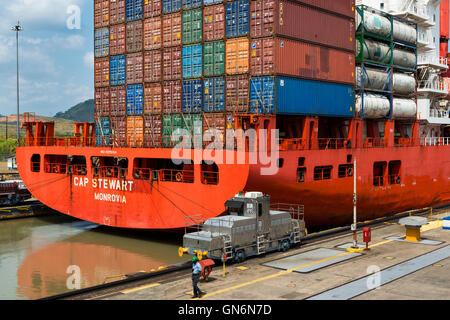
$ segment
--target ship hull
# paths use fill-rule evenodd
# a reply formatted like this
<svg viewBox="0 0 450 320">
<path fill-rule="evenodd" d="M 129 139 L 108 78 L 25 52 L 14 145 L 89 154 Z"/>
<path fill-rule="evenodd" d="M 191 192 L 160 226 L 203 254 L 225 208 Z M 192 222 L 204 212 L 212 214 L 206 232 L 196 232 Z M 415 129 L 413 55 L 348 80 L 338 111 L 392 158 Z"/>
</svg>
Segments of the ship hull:
<svg viewBox="0 0 450 320">
<path fill-rule="evenodd" d="M 338 168 L 356 157 L 357 205 L 358 222 L 373 219 L 409 210 L 450 203 L 450 148 L 446 146 L 416 147 L 402 148 L 370 148 L 327 150 L 279 151 L 283 164 L 275 175 L 261 175 L 263 166 L 256 164 L 218 164 L 219 179 L 216 185 L 201 184 L 200 165 L 194 165 L 194 183 L 136 180 L 131 176 L 132 169 L 123 182 L 94 180 L 90 166 L 85 176 L 79 176 L 31 171 L 30 160 L 33 154 L 40 154 L 43 160 L 46 154 L 59 155 L 82 155 L 89 159 L 94 156 L 128 157 L 130 165 L 137 158 L 152 158 L 171 159 L 171 149 L 155 149 L 76 147 L 21 147 L 17 149 L 18 168 L 25 184 L 32 194 L 46 205 L 65 214 L 96 223 L 115 227 L 147 229 L 177 229 L 193 223 L 192 216 L 201 215 L 204 219 L 223 214 L 225 201 L 240 191 L 260 191 L 270 195 L 272 202 L 297 203 L 305 205 L 305 222 L 309 231 L 351 223 L 353 216 L 353 176 L 339 178 Z M 401 163 L 397 180 L 391 184 L 386 176 L 383 183 L 374 183 L 374 162 L 385 162 L 387 168 L 391 162 Z M 316 180 L 315 167 L 332 166 L 331 175 L 326 179 Z M 303 182 L 298 182 L 298 158 L 304 158 L 305 177 Z M 194 150 L 190 157 L 194 160 Z"/>
</svg>

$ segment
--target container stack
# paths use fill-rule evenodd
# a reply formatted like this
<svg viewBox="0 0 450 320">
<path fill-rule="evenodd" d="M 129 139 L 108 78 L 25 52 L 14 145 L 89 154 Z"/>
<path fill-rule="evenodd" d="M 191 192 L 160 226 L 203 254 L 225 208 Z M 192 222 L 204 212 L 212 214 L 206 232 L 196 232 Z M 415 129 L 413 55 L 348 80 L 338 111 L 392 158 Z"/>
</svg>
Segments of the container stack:
<svg viewBox="0 0 450 320">
<path fill-rule="evenodd" d="M 356 50 L 356 100 L 355 107 L 357 116 L 369 119 L 392 119 L 410 119 L 415 118 L 417 110 L 417 25 L 409 21 L 398 18 L 381 11 L 365 6 L 356 6 L 356 37 L 357 41 Z"/>
<path fill-rule="evenodd" d="M 194 137 L 209 129 L 217 129 L 222 139 L 226 128 L 232 128 L 236 114 L 273 114 L 354 117 L 355 51 L 354 0 L 303 0 L 288 2 L 277 0 L 231 0 L 95 0 L 95 114 L 99 146 L 113 141 L 115 146 L 151 147 L 172 145 L 170 138 L 175 129 L 187 129 Z"/>
</svg>

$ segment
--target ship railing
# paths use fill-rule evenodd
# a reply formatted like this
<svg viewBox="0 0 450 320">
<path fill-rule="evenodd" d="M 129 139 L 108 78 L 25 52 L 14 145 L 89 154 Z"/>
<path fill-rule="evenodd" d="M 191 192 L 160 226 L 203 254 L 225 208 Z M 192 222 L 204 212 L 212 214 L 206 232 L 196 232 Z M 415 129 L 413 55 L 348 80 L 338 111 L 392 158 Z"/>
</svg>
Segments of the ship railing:
<svg viewBox="0 0 450 320">
<path fill-rule="evenodd" d="M 395 137 L 394 140 L 395 146 L 406 147 L 413 146 L 414 144 L 414 142 L 412 138 Z"/>
<path fill-rule="evenodd" d="M 446 146 L 450 145 L 450 137 L 423 137 L 425 138 L 421 138 L 421 146 Z"/>
<path fill-rule="evenodd" d="M 69 164 L 68 167 L 68 174 L 77 175 L 86 175 L 87 173 L 87 168 L 86 164 L 81 164 L 73 165 Z"/>
<path fill-rule="evenodd" d="M 319 149 L 324 150 L 328 150 L 332 149 L 333 150 L 338 149 L 351 148 L 351 142 L 349 139 L 341 138 L 320 138 L 318 139 Z"/>
<path fill-rule="evenodd" d="M 217 185 L 219 182 L 219 174 L 218 172 L 210 171 L 202 171 L 201 174 L 201 178 L 202 184 L 211 185 Z"/>
<path fill-rule="evenodd" d="M 65 174 L 67 169 L 67 164 L 63 163 L 46 163 L 44 167 L 46 173 L 52 173 Z"/>
<path fill-rule="evenodd" d="M 94 177 L 109 178 L 114 178 L 125 179 L 127 175 L 127 168 L 123 168 L 118 166 L 101 166 L 99 167 L 93 167 L 93 173 Z"/>
<path fill-rule="evenodd" d="M 159 175 L 160 181 L 169 182 L 191 183 L 195 182 L 194 181 L 194 170 L 188 170 L 168 169 L 162 169 L 159 171 Z"/>
<path fill-rule="evenodd" d="M 373 138 L 369 137 L 365 139 L 363 147 L 365 148 L 369 148 L 384 147 L 385 143 L 384 142 L 384 138 Z"/>
<path fill-rule="evenodd" d="M 374 175 L 372 179 L 373 181 L 373 185 L 379 187 L 379 186 L 392 185 L 400 185 L 401 183 L 401 178 L 399 174 L 390 174 L 392 175 L 375 176 Z M 361 182 L 365 182 L 366 183 L 370 181 L 371 180 L 367 180 L 367 177 L 362 177 Z"/>
<path fill-rule="evenodd" d="M 292 138 L 294 139 L 280 139 L 279 147 L 281 151 L 298 150 L 305 150 L 306 148 L 306 139 L 296 138 Z"/>
</svg>

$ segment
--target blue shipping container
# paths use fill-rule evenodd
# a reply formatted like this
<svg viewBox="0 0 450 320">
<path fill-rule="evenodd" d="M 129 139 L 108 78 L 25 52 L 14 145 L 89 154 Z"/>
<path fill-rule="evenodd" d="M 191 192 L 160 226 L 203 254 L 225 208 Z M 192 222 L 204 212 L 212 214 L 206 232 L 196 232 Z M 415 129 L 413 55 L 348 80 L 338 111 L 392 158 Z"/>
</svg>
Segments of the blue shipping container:
<svg viewBox="0 0 450 320">
<path fill-rule="evenodd" d="M 96 58 L 101 57 L 105 57 L 109 55 L 109 29 L 108 27 L 100 29 L 96 29 L 94 33 L 94 55 Z"/>
<path fill-rule="evenodd" d="M 143 18 L 143 0 L 126 0 L 126 18 L 127 22 L 138 20 Z"/>
<path fill-rule="evenodd" d="M 246 0 L 238 0 L 226 4 L 226 37 L 228 38 L 246 36 L 249 32 L 249 2 Z"/>
<path fill-rule="evenodd" d="M 202 111 L 202 99 L 203 93 L 202 84 L 202 80 L 198 79 L 192 80 L 183 81 L 182 100 L 182 112 L 187 113 L 194 113 Z"/>
<path fill-rule="evenodd" d="M 205 6 L 210 5 L 221 3 L 224 1 L 222 0 L 204 0 L 203 2 Z"/>
<path fill-rule="evenodd" d="M 301 79 L 282 77 L 275 78 L 271 77 L 259 77 L 251 79 L 251 112 L 284 114 L 299 115 L 329 116 L 332 117 L 354 117 L 354 91 L 353 86 Z"/>
<path fill-rule="evenodd" d="M 181 10 L 181 0 L 162 0 L 162 11 L 165 15 L 165 13 L 169 13 L 176 12 Z"/>
<path fill-rule="evenodd" d="M 127 115 L 142 115 L 143 113 L 143 85 L 141 84 L 134 84 L 136 85 L 131 85 L 127 86 Z"/>
<path fill-rule="evenodd" d="M 116 86 L 125 84 L 126 78 L 126 62 L 125 55 L 120 55 L 116 56 L 111 56 L 110 59 L 110 85 L 112 86 Z"/>
<path fill-rule="evenodd" d="M 208 112 L 223 112 L 225 105 L 225 79 L 221 77 L 217 77 L 213 78 L 208 78 L 204 79 L 204 95 L 203 111 Z"/>
<path fill-rule="evenodd" d="M 182 74 L 184 79 L 198 78 L 202 76 L 202 44 L 197 45 L 183 46 L 182 51 Z"/>
<path fill-rule="evenodd" d="M 192 8 L 201 7 L 202 3 L 202 0 L 182 0 L 182 5 L 183 9 L 188 9 Z"/>
<path fill-rule="evenodd" d="M 111 135 L 110 120 L 109 118 L 96 118 L 95 124 L 95 128 L 96 144 L 98 146 L 108 145 L 110 136 Z"/>
</svg>

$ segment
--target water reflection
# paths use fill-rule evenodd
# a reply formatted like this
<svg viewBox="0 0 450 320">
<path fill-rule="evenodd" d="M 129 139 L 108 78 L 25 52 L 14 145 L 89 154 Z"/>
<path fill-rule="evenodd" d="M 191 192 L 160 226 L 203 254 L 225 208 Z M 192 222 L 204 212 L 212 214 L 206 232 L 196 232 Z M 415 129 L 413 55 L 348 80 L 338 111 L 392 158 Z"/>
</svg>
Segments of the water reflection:
<svg viewBox="0 0 450 320">
<path fill-rule="evenodd" d="M 103 283 L 108 277 L 140 271 L 147 271 L 165 265 L 180 262 L 187 259 L 178 257 L 177 249 L 181 242 L 181 234 L 171 233 L 158 233 L 146 231 L 137 231 L 113 229 L 63 216 L 53 216 L 11 221 L 5 221 L 0 224 L 0 278 L 2 285 L 0 292 L 0 299 L 34 299 L 68 291 L 66 282 L 70 274 L 66 273 L 69 266 L 74 265 L 79 267 L 81 272 L 81 287 L 86 287 Z"/>
</svg>

